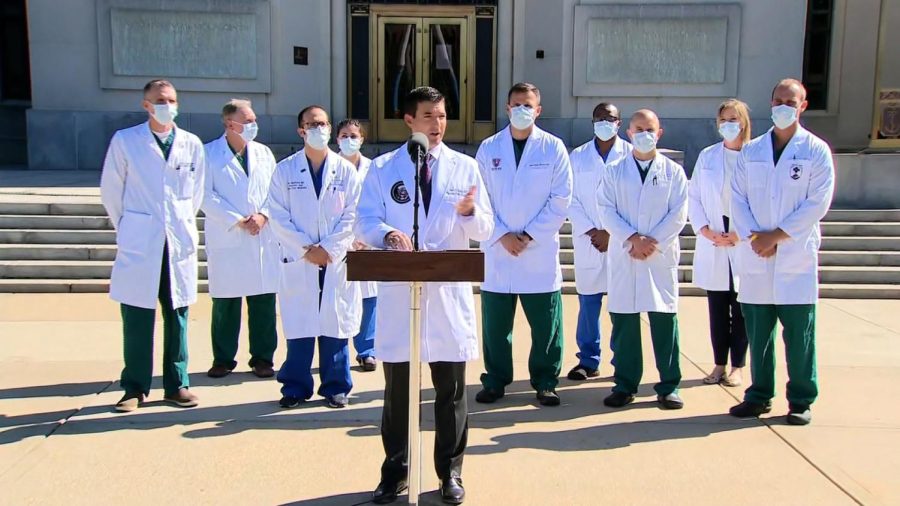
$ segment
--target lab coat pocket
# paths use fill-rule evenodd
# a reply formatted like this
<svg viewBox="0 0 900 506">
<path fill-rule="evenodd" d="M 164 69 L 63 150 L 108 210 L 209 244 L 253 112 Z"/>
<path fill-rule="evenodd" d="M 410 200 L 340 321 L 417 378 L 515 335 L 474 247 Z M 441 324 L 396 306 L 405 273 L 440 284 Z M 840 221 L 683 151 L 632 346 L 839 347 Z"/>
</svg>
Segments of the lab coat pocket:
<svg viewBox="0 0 900 506">
<path fill-rule="evenodd" d="M 282 274 L 279 293 L 288 296 L 295 296 L 300 295 L 304 292 L 306 285 L 306 272 L 308 268 L 308 262 L 302 259 L 282 263 Z"/>
<path fill-rule="evenodd" d="M 813 236 L 801 238 L 785 241 L 779 243 L 776 255 L 776 271 L 781 273 L 800 274 L 815 272 L 817 268 L 818 246 L 817 242 Z"/>
<path fill-rule="evenodd" d="M 177 176 L 177 185 L 178 183 L 177 194 L 178 198 L 183 199 L 190 199 L 194 197 L 196 172 L 195 167 L 193 163 L 178 163 L 176 168 Z"/>
<path fill-rule="evenodd" d="M 742 241 L 737 247 L 737 258 L 738 270 L 740 274 L 761 274 L 766 272 L 766 267 L 767 259 L 761 257 L 754 252 L 749 241 Z"/>
<path fill-rule="evenodd" d="M 146 255 L 149 244 L 149 240 L 151 236 L 149 228 L 153 217 L 149 214 L 126 210 L 119 222 L 117 228 L 116 243 L 119 252 L 123 254 L 142 256 Z"/>
</svg>

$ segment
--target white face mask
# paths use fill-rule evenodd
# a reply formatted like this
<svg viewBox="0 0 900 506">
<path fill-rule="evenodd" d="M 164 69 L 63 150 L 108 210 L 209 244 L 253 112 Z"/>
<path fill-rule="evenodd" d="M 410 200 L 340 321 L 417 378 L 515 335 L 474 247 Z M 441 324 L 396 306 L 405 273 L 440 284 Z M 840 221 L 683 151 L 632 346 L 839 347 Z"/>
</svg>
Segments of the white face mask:
<svg viewBox="0 0 900 506">
<path fill-rule="evenodd" d="M 305 143 L 314 149 L 321 150 L 326 148 L 331 135 L 331 131 L 329 127 L 316 127 L 318 128 L 307 129 L 306 134 Z"/>
<path fill-rule="evenodd" d="M 527 129 L 533 125 L 535 117 L 535 113 L 534 109 L 523 105 L 511 108 L 510 115 L 510 122 L 513 127 L 519 130 L 523 130 Z"/>
<path fill-rule="evenodd" d="M 646 154 L 651 152 L 656 148 L 657 138 L 656 132 L 644 131 L 646 132 L 639 132 L 634 134 L 632 138 L 632 143 L 636 151 Z"/>
<path fill-rule="evenodd" d="M 345 156 L 351 156 L 359 152 L 362 145 L 362 139 L 358 137 L 357 138 L 346 137 L 339 139 L 339 146 L 341 154 Z"/>
<path fill-rule="evenodd" d="M 603 120 L 594 123 L 594 133 L 596 137 L 602 141 L 607 141 L 613 138 L 617 133 L 620 126 L 616 123 Z"/>
<path fill-rule="evenodd" d="M 719 126 L 718 130 L 720 134 L 726 141 L 730 142 L 735 140 L 740 134 L 742 129 L 740 122 L 729 121 L 727 122 L 722 122 Z"/>
<path fill-rule="evenodd" d="M 773 106 L 771 117 L 773 122 L 777 128 L 782 129 L 790 127 L 793 123 L 797 121 L 798 115 L 798 111 L 796 108 L 786 105 Z"/>
<path fill-rule="evenodd" d="M 255 122 L 250 122 L 252 123 L 243 124 L 243 129 L 239 134 L 243 140 L 247 143 L 253 141 L 256 137 L 258 133 L 258 124 Z"/>
<path fill-rule="evenodd" d="M 161 124 L 166 125 L 173 123 L 178 114 L 178 109 L 177 104 L 164 103 L 166 104 L 153 104 L 153 111 L 152 115 L 155 120 Z"/>
</svg>

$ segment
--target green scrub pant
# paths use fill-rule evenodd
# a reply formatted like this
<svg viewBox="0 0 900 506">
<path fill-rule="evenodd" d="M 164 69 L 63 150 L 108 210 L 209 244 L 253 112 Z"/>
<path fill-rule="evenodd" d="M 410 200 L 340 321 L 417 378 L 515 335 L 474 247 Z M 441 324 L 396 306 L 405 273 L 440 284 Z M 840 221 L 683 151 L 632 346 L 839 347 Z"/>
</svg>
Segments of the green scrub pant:
<svg viewBox="0 0 900 506">
<path fill-rule="evenodd" d="M 276 317 L 276 295 L 273 293 L 247 296 L 248 322 L 250 353 L 249 367 L 253 367 L 259 363 L 272 366 L 274 354 L 277 344 Z M 242 297 L 234 298 L 213 298 L 211 332 L 212 346 L 214 358 L 213 365 L 234 369 L 237 364 L 235 360 L 238 348 L 242 311 Z"/>
<path fill-rule="evenodd" d="M 610 313 L 612 323 L 611 346 L 613 352 L 614 384 L 613 391 L 632 395 L 637 393 L 643 373 L 643 364 L 640 313 Z M 654 385 L 654 389 L 659 396 L 665 396 L 677 391 L 681 380 L 677 313 L 648 312 L 654 355 L 660 381 Z"/>
<path fill-rule="evenodd" d="M 816 304 L 788 305 L 772 305 L 742 304 L 751 355 L 751 368 L 752 384 L 745 392 L 744 401 L 765 404 L 775 396 L 775 333 L 777 320 L 782 323 L 788 376 L 787 391 L 787 398 L 791 406 L 802 410 L 807 408 L 816 400 L 818 392 L 815 347 Z"/>
<path fill-rule="evenodd" d="M 174 308 L 172 302 L 169 269 L 168 249 L 164 246 L 158 296 L 162 309 L 164 334 L 163 345 L 163 382 L 165 394 L 174 394 L 180 389 L 189 387 L 187 368 L 188 357 L 187 342 L 188 307 Z M 121 304 L 121 312 L 123 324 L 125 366 L 121 374 L 120 384 L 126 392 L 148 395 L 151 388 L 154 330 L 156 310 Z"/>
<path fill-rule="evenodd" d="M 531 385 L 536 390 L 550 390 L 556 387 L 561 369 L 563 346 L 563 323 L 561 291 L 532 294 L 510 294 L 481 291 L 484 359 L 486 371 L 480 378 L 484 387 L 502 392 L 513 380 L 512 335 L 517 300 L 521 299 L 523 309 L 531 329 L 532 342 L 529 357 L 529 370 Z"/>
</svg>

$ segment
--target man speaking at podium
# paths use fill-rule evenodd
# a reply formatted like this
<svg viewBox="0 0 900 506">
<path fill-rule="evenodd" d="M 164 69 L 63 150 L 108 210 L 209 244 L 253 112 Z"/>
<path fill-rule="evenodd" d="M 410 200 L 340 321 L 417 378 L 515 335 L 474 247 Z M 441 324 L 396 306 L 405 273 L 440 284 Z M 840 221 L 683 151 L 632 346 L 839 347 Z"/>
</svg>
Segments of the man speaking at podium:
<svg viewBox="0 0 900 506">
<path fill-rule="evenodd" d="M 358 207 L 356 234 L 365 243 L 398 250 L 413 250 L 413 191 L 419 191 L 420 204 L 418 214 L 420 249 L 427 251 L 468 249 L 470 239 L 485 240 L 492 236 L 493 214 L 475 160 L 442 144 L 447 122 L 444 96 L 432 87 L 420 87 L 409 91 L 404 103 L 404 121 L 413 133 L 422 134 L 427 138 L 427 153 L 419 173 L 420 187 L 415 187 L 415 166 L 407 152 L 416 150 L 413 141 L 374 160 L 364 183 Z M 471 284 L 467 282 L 424 282 L 422 299 L 421 360 L 429 364 L 435 391 L 435 411 L 436 429 L 434 459 L 443 501 L 450 504 L 461 504 L 465 494 L 460 476 L 467 439 L 468 419 L 465 386 L 465 363 L 478 357 L 475 310 Z M 381 431 L 385 455 L 380 481 L 372 501 L 379 504 L 391 503 L 407 486 L 407 465 L 409 388 L 410 290 L 407 282 L 381 282 L 379 286 L 379 303 L 376 316 L 375 355 L 382 361 L 386 381 Z"/>
</svg>

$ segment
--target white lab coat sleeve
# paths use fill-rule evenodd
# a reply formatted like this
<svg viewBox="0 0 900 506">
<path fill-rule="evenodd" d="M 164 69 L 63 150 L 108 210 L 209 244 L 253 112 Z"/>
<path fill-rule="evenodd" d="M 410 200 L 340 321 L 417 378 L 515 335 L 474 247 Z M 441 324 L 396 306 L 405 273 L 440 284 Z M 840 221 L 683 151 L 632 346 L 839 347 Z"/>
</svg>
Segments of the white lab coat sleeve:
<svg viewBox="0 0 900 506">
<path fill-rule="evenodd" d="M 648 235 L 656 240 L 661 244 L 666 244 L 677 239 L 679 235 L 684 228 L 687 220 L 688 196 L 688 182 L 683 170 L 679 166 L 678 170 L 674 171 L 672 185 L 668 201 L 668 211 L 665 217 L 652 229 Z"/>
<path fill-rule="evenodd" d="M 280 170 L 276 169 L 275 175 L 273 176 L 266 205 L 269 213 L 269 224 L 275 237 L 285 249 L 289 251 L 299 259 L 305 254 L 305 250 L 313 244 L 311 238 L 305 233 L 297 229 L 293 223 L 288 203 L 289 199 L 288 189 Z"/>
<path fill-rule="evenodd" d="M 214 182 L 215 178 L 211 174 L 207 174 L 205 178 L 205 191 L 203 200 L 202 209 L 206 217 L 213 220 L 227 224 L 230 228 L 245 218 L 234 207 L 219 195 L 215 188 Z"/>
<path fill-rule="evenodd" d="M 800 207 L 786 217 L 779 225 L 780 229 L 792 237 L 802 236 L 818 223 L 826 214 L 831 204 L 834 188 L 834 167 L 833 160 L 830 150 L 823 148 L 813 161 L 807 193 L 807 197 Z"/>
<path fill-rule="evenodd" d="M 749 205 L 748 186 L 748 175 L 746 169 L 746 164 L 745 153 L 743 150 L 738 157 L 731 183 L 732 189 L 731 214 L 732 212 L 731 221 L 740 239 L 743 240 L 749 239 L 753 231 L 759 231 L 760 227 L 753 215 Z"/>
<path fill-rule="evenodd" d="M 481 177 L 484 184 L 484 192 L 487 196 L 490 202 L 489 204 L 492 210 L 496 209 L 493 199 L 492 191 L 486 182 L 490 180 L 489 175 L 489 166 L 487 162 L 488 155 L 483 144 L 479 148 L 476 154 L 476 160 Z M 490 236 L 487 240 L 487 246 L 491 246 L 495 243 L 502 237 L 511 231 L 503 221 L 499 214 L 493 210 L 493 230 Z"/>
<path fill-rule="evenodd" d="M 344 204 L 341 215 L 331 232 L 322 239 L 319 244 L 329 255 L 332 262 L 338 262 L 343 261 L 348 249 L 350 249 L 355 238 L 353 231 L 353 226 L 356 221 L 358 205 L 361 191 L 361 187 L 358 176 L 355 171 L 348 172 L 346 182 Z"/>
<path fill-rule="evenodd" d="M 586 234 L 588 231 L 594 228 L 598 228 L 586 213 L 584 206 L 577 192 L 573 192 L 572 200 L 569 210 L 569 219 L 572 224 L 572 231 L 573 235 L 578 236 Z"/>
<path fill-rule="evenodd" d="M 494 218 L 493 211 L 491 207 L 490 200 L 480 173 L 477 170 L 475 173 L 476 181 L 474 186 L 476 186 L 475 203 L 475 210 L 472 216 L 459 216 L 459 222 L 469 238 L 478 241 L 482 241 L 490 239 L 493 231 L 494 223 Z"/>
<path fill-rule="evenodd" d="M 554 164 L 549 198 L 542 209 L 523 230 L 535 241 L 551 241 L 555 237 L 566 218 L 572 199 L 572 190 L 573 186 L 571 165 L 568 154 L 560 141 L 557 153 L 557 157 Z"/>
<path fill-rule="evenodd" d="M 373 165 L 368 172 L 362 184 L 362 188 L 357 209 L 357 220 L 354 227 L 355 235 L 365 243 L 376 248 L 383 248 L 385 235 L 397 229 L 386 224 L 386 208 L 381 190 L 380 169 Z"/>
<path fill-rule="evenodd" d="M 701 153 L 696 163 L 689 183 L 688 194 L 688 214 L 694 232 L 699 235 L 702 228 L 709 225 L 709 222 L 701 200 L 702 192 L 702 175 L 705 162 L 705 156 Z"/>
<path fill-rule="evenodd" d="M 111 140 L 105 158 L 102 171 L 100 188 L 101 192 L 101 200 L 108 214 L 113 227 L 117 228 L 124 211 L 124 197 L 125 185 L 128 169 L 127 160 L 122 151 L 120 134 L 116 133 Z"/>
<path fill-rule="evenodd" d="M 194 155 L 194 161 L 196 169 L 196 176 L 197 180 L 194 186 L 193 203 L 193 215 L 196 216 L 201 209 L 204 200 L 206 175 L 207 169 L 205 151 L 198 140 L 198 146 L 195 150 Z"/>
<path fill-rule="evenodd" d="M 608 171 L 600 187 L 598 198 L 601 220 L 605 228 L 614 239 L 624 242 L 637 232 L 618 212 L 618 205 L 616 193 L 616 186 L 621 183 L 617 180 L 619 175 Z"/>
</svg>

